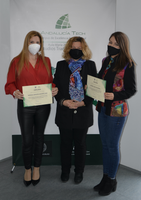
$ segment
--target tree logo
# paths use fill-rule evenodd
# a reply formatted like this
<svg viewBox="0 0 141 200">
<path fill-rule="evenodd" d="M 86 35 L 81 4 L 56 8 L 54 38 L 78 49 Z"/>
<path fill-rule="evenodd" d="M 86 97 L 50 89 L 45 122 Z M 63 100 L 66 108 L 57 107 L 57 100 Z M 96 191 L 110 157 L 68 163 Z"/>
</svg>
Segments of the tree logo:
<svg viewBox="0 0 141 200">
<path fill-rule="evenodd" d="M 43 146 L 43 154 L 47 149 L 47 144 L 44 143 Z"/>
<path fill-rule="evenodd" d="M 61 17 L 59 19 L 56 24 L 55 28 L 58 29 L 64 29 L 71 28 L 69 21 L 69 19 L 68 14 L 66 14 Z"/>
</svg>

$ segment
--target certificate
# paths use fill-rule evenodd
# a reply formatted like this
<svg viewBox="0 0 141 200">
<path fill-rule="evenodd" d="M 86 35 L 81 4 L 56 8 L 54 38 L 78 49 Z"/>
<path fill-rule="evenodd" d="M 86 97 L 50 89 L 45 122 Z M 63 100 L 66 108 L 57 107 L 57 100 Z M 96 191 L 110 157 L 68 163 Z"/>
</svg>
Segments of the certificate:
<svg viewBox="0 0 141 200">
<path fill-rule="evenodd" d="M 24 97 L 23 98 L 23 103 L 24 107 L 35 106 L 40 105 L 51 104 L 52 102 L 52 84 L 40 84 L 42 85 L 38 85 L 24 86 L 22 88 Z"/>
<path fill-rule="evenodd" d="M 87 84 L 86 95 L 91 97 L 102 102 L 105 102 L 104 93 L 105 93 L 106 85 L 106 81 L 89 75 L 87 77 Z"/>
</svg>

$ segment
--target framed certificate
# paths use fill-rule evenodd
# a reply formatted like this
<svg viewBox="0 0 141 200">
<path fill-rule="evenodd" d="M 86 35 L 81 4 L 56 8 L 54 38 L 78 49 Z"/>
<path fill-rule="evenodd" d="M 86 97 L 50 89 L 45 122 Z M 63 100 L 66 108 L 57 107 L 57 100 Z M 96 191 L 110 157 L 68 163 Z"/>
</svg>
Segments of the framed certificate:
<svg viewBox="0 0 141 200">
<path fill-rule="evenodd" d="M 40 84 L 42 85 L 38 85 L 24 86 L 22 88 L 24 97 L 23 98 L 23 103 L 24 107 L 35 106 L 40 105 L 51 104 L 52 102 L 52 84 Z"/>
<path fill-rule="evenodd" d="M 105 102 L 104 94 L 106 89 L 106 81 L 102 79 L 101 79 L 88 75 L 87 78 L 87 84 L 86 95 L 102 102 Z"/>
</svg>

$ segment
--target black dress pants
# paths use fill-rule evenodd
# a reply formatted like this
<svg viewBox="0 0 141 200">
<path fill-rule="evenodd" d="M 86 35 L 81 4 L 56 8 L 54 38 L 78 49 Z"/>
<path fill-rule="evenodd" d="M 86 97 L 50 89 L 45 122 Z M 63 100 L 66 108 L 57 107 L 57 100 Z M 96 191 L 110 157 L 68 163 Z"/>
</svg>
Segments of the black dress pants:
<svg viewBox="0 0 141 200">
<path fill-rule="evenodd" d="M 23 102 L 22 100 L 18 100 L 18 107 L 17 109 L 18 119 L 20 126 L 22 137 L 22 151 L 24 163 L 26 169 L 30 169 L 32 164 L 32 153 L 34 153 L 34 166 L 36 167 L 40 167 L 41 164 L 43 147 L 44 133 L 45 128 L 50 112 L 50 105 L 46 105 L 27 107 L 23 107 Z M 34 138 L 34 152 L 32 152 L 33 138 Z M 34 137 L 33 136 L 34 133 Z"/>
<path fill-rule="evenodd" d="M 86 152 L 86 137 L 88 129 L 89 128 L 81 129 L 67 129 L 59 128 L 60 132 L 61 142 L 60 146 L 61 158 L 62 172 L 65 173 L 70 173 L 71 163 L 71 156 L 73 145 L 74 142 L 75 154 L 75 167 L 74 171 L 77 173 L 83 173 L 84 171 L 85 162 Z"/>
</svg>

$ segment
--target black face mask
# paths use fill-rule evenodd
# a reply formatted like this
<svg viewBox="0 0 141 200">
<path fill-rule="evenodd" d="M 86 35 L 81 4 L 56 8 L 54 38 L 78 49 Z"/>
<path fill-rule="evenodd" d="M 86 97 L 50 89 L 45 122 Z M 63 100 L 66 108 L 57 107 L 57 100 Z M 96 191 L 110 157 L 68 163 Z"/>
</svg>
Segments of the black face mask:
<svg viewBox="0 0 141 200">
<path fill-rule="evenodd" d="M 108 54 L 111 56 L 116 55 L 120 53 L 120 49 L 118 49 L 108 45 Z"/>
<path fill-rule="evenodd" d="M 82 50 L 76 49 L 71 49 L 69 53 L 71 57 L 71 58 L 76 59 L 78 59 L 83 56 L 83 54 Z"/>
</svg>

